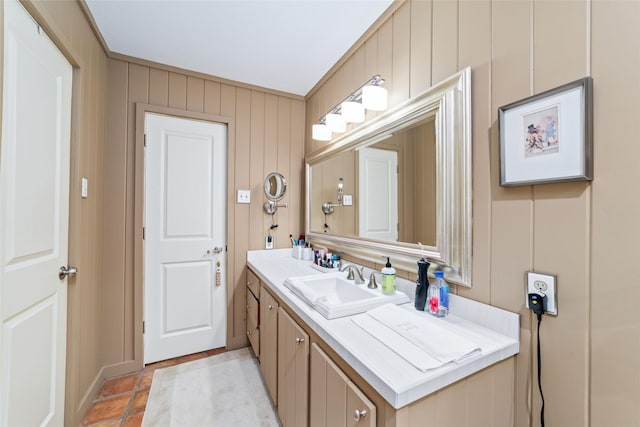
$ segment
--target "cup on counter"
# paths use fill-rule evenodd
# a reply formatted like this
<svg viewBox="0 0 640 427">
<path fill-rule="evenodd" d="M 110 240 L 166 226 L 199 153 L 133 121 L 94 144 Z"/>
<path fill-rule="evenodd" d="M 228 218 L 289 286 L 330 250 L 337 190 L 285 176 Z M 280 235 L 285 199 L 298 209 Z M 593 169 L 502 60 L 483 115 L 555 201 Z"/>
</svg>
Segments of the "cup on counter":
<svg viewBox="0 0 640 427">
<path fill-rule="evenodd" d="M 292 256 L 297 259 L 302 259 L 303 257 L 303 253 L 304 247 L 302 246 L 293 246 L 292 249 Z"/>
<path fill-rule="evenodd" d="M 303 247 L 303 252 L 302 259 L 305 260 L 312 260 L 313 258 L 313 250 L 309 247 L 305 247 L 304 249 Z"/>
</svg>

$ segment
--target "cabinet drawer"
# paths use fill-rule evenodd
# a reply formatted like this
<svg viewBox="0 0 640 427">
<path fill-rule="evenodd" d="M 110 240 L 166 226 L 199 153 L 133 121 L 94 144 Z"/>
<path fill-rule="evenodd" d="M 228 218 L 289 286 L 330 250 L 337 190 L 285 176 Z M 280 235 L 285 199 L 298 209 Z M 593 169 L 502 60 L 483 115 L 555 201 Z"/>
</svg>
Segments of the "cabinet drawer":
<svg viewBox="0 0 640 427">
<path fill-rule="evenodd" d="M 251 320 L 253 325 L 258 326 L 260 325 L 259 318 L 259 302 L 257 298 L 252 293 L 248 288 L 246 294 L 246 299 L 247 321 Z"/>
<path fill-rule="evenodd" d="M 247 268 L 247 287 L 253 294 L 256 298 L 259 298 L 260 288 L 260 281 L 253 271 Z"/>
<path fill-rule="evenodd" d="M 260 354 L 260 345 L 259 330 L 256 324 L 252 322 L 251 318 L 247 318 L 247 335 L 251 346 L 256 356 L 259 358 Z"/>
</svg>

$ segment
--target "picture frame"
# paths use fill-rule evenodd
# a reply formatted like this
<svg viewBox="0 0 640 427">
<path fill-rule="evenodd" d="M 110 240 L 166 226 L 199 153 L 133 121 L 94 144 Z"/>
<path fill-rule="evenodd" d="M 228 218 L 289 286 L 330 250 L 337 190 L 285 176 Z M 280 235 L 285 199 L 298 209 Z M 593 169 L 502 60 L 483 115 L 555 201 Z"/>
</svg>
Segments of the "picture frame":
<svg viewBox="0 0 640 427">
<path fill-rule="evenodd" d="M 500 185 L 504 187 L 584 180 L 589 181 L 593 179 L 593 81 L 591 77 L 586 77 L 533 96 L 503 106 L 498 109 L 500 156 Z"/>
</svg>

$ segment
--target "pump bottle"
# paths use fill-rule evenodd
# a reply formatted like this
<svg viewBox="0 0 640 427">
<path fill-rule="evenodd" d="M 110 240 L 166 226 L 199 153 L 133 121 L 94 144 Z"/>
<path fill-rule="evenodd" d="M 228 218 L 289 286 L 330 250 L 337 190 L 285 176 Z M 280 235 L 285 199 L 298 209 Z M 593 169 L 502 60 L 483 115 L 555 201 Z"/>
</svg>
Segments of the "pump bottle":
<svg viewBox="0 0 640 427">
<path fill-rule="evenodd" d="M 381 270 L 382 276 L 382 293 L 387 294 L 391 294 L 395 293 L 396 287 L 395 281 L 396 277 L 396 271 L 391 265 L 389 257 L 387 257 L 387 261 L 385 267 Z"/>
</svg>

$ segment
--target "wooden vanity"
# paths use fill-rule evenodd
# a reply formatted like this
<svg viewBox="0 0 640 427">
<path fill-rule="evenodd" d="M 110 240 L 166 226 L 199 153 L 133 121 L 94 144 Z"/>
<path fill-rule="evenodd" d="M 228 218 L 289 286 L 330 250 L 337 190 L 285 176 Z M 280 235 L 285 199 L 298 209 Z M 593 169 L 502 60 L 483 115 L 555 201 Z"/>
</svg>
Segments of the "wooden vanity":
<svg viewBox="0 0 640 427">
<path fill-rule="evenodd" d="M 458 365 L 450 364 L 426 373 L 407 365 L 389 349 L 355 328 L 348 319 L 327 320 L 282 285 L 287 277 L 313 274 L 309 263 L 291 258 L 289 249 L 268 251 L 250 251 L 248 255 L 247 288 L 247 333 L 251 346 L 259 359 L 264 381 L 284 427 L 326 427 L 343 426 L 414 427 L 453 425 L 457 427 L 511 426 L 514 401 L 513 379 L 515 366 L 514 357 L 518 350 L 518 330 L 517 315 L 471 301 L 459 301 L 459 308 L 470 308 L 489 323 L 477 326 L 465 319 L 459 319 L 460 323 L 477 329 L 479 335 L 486 333 L 488 345 L 482 349 L 483 354 L 469 363 Z M 486 327 L 492 323 L 502 330 L 497 332 Z"/>
</svg>

